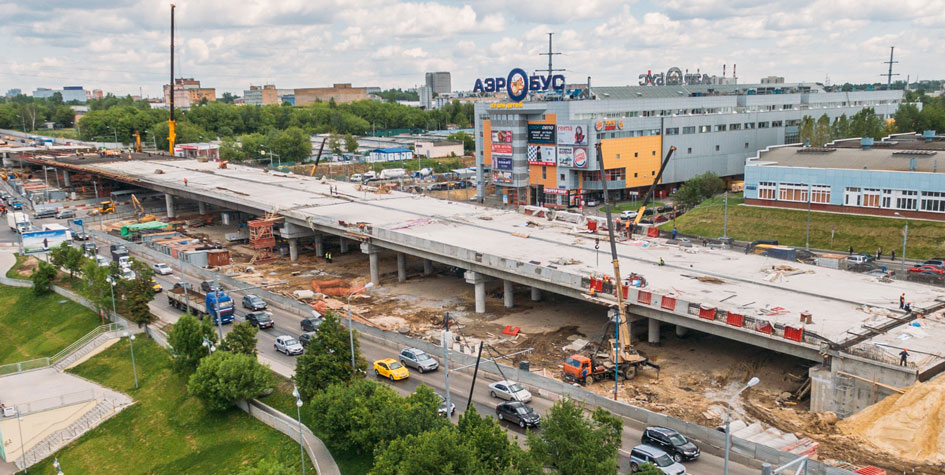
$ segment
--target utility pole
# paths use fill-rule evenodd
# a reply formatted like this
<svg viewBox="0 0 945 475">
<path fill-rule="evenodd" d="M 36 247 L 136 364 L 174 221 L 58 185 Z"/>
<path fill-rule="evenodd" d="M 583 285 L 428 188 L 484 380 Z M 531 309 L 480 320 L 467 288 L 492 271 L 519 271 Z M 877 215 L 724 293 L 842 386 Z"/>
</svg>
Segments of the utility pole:
<svg viewBox="0 0 945 475">
<path fill-rule="evenodd" d="M 728 195 L 728 191 L 725 191 L 724 196 L 724 202 L 723 229 L 723 233 L 722 237 L 727 239 L 727 207 Z"/>
<path fill-rule="evenodd" d="M 445 329 L 442 335 L 442 340 L 444 355 L 443 355 L 445 379 L 446 416 L 448 420 L 451 418 L 451 397 L 449 375 L 449 344 L 453 341 L 449 329 L 449 313 L 446 311 L 445 318 Z"/>
<path fill-rule="evenodd" d="M 889 61 L 883 63 L 889 65 L 888 73 L 879 75 L 887 77 L 887 90 L 889 90 L 891 86 L 891 80 L 892 76 L 899 76 L 899 73 L 893 73 L 893 65 L 899 62 L 894 60 L 894 45 L 890 49 L 890 57 Z"/>
<path fill-rule="evenodd" d="M 553 52 L 552 42 L 552 38 L 554 33 L 550 32 L 548 34 L 548 53 L 539 53 L 539 55 L 548 56 L 548 65 L 547 74 L 550 79 L 554 72 L 563 72 L 565 69 L 553 69 L 553 56 L 563 54 L 559 52 Z"/>
</svg>

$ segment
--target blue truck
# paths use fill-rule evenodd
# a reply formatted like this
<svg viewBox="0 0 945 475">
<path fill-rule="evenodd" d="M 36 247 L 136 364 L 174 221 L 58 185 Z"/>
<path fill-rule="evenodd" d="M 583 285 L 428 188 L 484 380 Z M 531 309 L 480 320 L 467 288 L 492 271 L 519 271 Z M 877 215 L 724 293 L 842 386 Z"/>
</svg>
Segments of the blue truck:
<svg viewBox="0 0 945 475">
<path fill-rule="evenodd" d="M 189 287 L 185 294 L 184 286 L 175 284 L 175 287 L 167 292 L 168 304 L 182 311 L 189 312 L 201 319 L 205 316 L 213 317 L 213 324 L 225 324 L 234 322 L 234 306 L 231 298 L 224 290 L 214 291 L 208 294 L 204 294 L 199 291 Z"/>
</svg>

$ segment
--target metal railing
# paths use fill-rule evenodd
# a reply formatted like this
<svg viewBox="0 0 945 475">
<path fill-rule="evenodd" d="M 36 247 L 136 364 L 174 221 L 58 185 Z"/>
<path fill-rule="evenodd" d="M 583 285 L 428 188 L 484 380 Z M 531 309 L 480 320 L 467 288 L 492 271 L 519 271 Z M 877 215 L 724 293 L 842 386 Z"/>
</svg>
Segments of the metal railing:
<svg viewBox="0 0 945 475">
<path fill-rule="evenodd" d="M 91 388 L 84 390 L 36 400 L 27 403 L 17 404 L 16 407 L 20 414 L 25 416 L 33 413 L 37 413 L 59 408 L 96 400 L 96 389 Z"/>
<path fill-rule="evenodd" d="M 110 323 L 105 325 L 97 327 L 68 346 L 53 356 L 2 365 L 0 365 L 0 376 L 9 375 L 31 370 L 40 369 L 52 366 L 61 361 L 102 334 L 117 331 L 124 331 L 126 327 L 117 323 Z"/>
</svg>

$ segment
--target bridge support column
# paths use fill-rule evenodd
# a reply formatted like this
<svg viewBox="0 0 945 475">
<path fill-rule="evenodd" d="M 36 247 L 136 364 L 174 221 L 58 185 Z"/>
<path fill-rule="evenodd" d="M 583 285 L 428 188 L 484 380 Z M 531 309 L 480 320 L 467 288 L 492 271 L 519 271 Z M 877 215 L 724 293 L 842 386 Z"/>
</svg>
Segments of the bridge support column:
<svg viewBox="0 0 945 475">
<path fill-rule="evenodd" d="M 349 240 L 343 237 L 339 239 L 340 254 L 344 254 L 348 252 L 349 252 Z"/>
<path fill-rule="evenodd" d="M 504 286 L 503 287 L 504 306 L 507 310 L 513 308 L 514 304 L 513 286 L 513 282 L 508 280 L 503 281 Z"/>
<path fill-rule="evenodd" d="M 378 248 L 372 244 L 366 243 L 361 243 L 361 249 L 363 253 L 368 254 L 369 258 L 369 263 L 371 282 L 376 286 L 380 285 L 379 270 Z"/>
<path fill-rule="evenodd" d="M 206 203 L 202 201 L 198 201 L 198 214 L 203 215 L 207 214 L 207 205 Z"/>
<path fill-rule="evenodd" d="M 486 300 L 485 285 L 488 278 L 476 272 L 466 271 L 464 275 L 466 282 L 474 285 L 475 305 L 475 312 L 478 314 L 482 314 L 486 312 Z"/>
<path fill-rule="evenodd" d="M 423 275 L 428 276 L 433 274 L 433 264 L 432 260 L 428 259 L 424 259 L 423 262 Z"/>
<path fill-rule="evenodd" d="M 687 336 L 689 332 L 689 329 L 685 327 L 677 325 L 676 328 L 676 336 L 681 338 Z"/>
<path fill-rule="evenodd" d="M 298 238 L 291 238 L 288 240 L 289 246 L 289 255 L 291 261 L 298 261 Z"/>
<path fill-rule="evenodd" d="M 71 178 L 69 170 L 63 170 L 63 183 L 64 187 L 70 187 L 71 185 Z"/>
<path fill-rule="evenodd" d="M 165 194 L 166 204 L 166 213 L 168 218 L 175 218 L 176 216 L 174 207 L 175 205 L 175 200 L 173 195 L 169 194 Z"/>
<path fill-rule="evenodd" d="M 660 321 L 650 318 L 648 321 L 648 343 L 652 345 L 659 345 L 660 341 Z"/>
<path fill-rule="evenodd" d="M 314 235 L 314 239 L 316 254 L 317 257 L 324 257 L 324 244 L 323 235 L 317 233 Z"/>
<path fill-rule="evenodd" d="M 541 292 L 541 290 L 535 287 L 531 287 L 531 300 L 534 301 L 540 301 L 542 297 Z"/>
<path fill-rule="evenodd" d="M 397 264 L 398 282 L 405 282 L 407 273 L 406 270 L 406 254 L 399 252 L 397 254 Z"/>
</svg>

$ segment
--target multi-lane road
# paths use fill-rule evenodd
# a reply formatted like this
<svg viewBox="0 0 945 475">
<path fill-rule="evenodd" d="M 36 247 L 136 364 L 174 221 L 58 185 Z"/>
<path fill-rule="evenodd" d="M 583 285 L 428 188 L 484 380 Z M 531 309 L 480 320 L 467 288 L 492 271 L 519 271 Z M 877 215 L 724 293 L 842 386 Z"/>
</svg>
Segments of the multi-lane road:
<svg viewBox="0 0 945 475">
<path fill-rule="evenodd" d="M 259 331 L 257 335 L 259 359 L 281 375 L 290 377 L 294 374 L 296 357 L 287 356 L 276 351 L 273 346 L 276 337 L 283 335 L 297 336 L 301 333 L 300 316 L 271 306 L 268 310 L 275 324 L 273 328 Z M 421 374 L 412 370 L 409 379 L 393 383 L 384 379 L 378 380 L 404 394 L 412 393 L 421 384 L 426 384 L 442 395 L 446 395 L 444 371 L 441 369 L 431 373 Z M 466 409 L 472 383 L 472 367 L 459 371 L 450 371 L 450 396 L 457 409 L 453 421 Z M 488 384 L 499 379 L 481 370 L 474 389 L 472 388 L 472 403 L 480 414 L 493 415 L 498 400 L 490 397 Z M 390 357 L 396 358 L 402 348 L 390 342 L 361 338 L 361 351 L 369 363 L 375 360 Z M 620 456 L 620 471 L 629 470 L 629 451 L 640 442 L 643 427 L 625 418 Z M 721 457 L 704 452 L 698 461 L 685 463 L 688 473 L 701 474 L 717 474 L 723 472 L 723 461 Z M 164 322 L 172 323 L 178 320 L 181 313 L 169 305 L 163 293 L 157 295 L 150 305 L 153 313 Z M 176 271 L 171 275 L 154 277 L 166 290 L 182 279 L 178 263 L 169 258 L 166 262 Z M 533 391 L 533 399 L 529 404 L 543 416 L 555 401 Z M 228 291 L 236 307 L 237 321 L 243 321 L 242 316 L 249 310 L 241 309 L 240 298 L 253 290 Z M 756 474 L 761 470 L 738 464 L 730 464 L 730 472 L 734 474 Z M 6 226 L 0 229 L 0 241 L 17 242 L 17 235 Z M 525 432 L 518 427 L 505 424 L 511 436 L 523 444 Z M 185 276 L 192 285 L 199 285 L 199 279 L 194 276 Z M 109 256 L 108 248 L 99 244 L 99 254 Z M 33 223 L 38 226 L 45 222 L 58 222 L 54 219 L 43 219 Z M 222 329 L 225 335 L 233 325 L 224 325 Z M 141 256 L 134 256 L 152 264 Z"/>
</svg>

